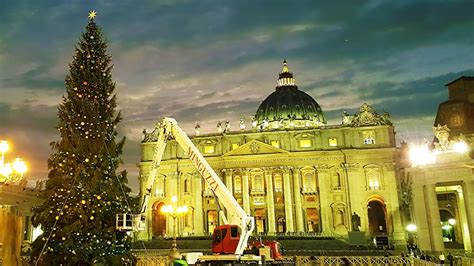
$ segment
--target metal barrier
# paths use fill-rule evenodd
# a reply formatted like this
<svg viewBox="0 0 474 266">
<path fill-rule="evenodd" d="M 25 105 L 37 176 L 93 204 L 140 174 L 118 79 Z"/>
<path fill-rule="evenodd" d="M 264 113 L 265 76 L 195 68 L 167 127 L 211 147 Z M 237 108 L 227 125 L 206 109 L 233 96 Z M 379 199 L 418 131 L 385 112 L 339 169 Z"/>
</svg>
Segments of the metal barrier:
<svg viewBox="0 0 474 266">
<path fill-rule="evenodd" d="M 171 261 L 168 256 L 137 256 L 137 266 L 167 266 L 171 264 Z"/>
<path fill-rule="evenodd" d="M 416 266 L 432 266 L 437 264 L 435 263 L 430 261 L 422 260 L 418 258 L 413 258 L 413 265 Z"/>
<path fill-rule="evenodd" d="M 296 265 L 354 265 L 401 265 L 399 266 L 408 265 L 412 265 L 412 260 L 406 257 L 392 256 L 388 257 L 374 256 L 318 256 L 320 257 L 312 256 L 295 256 L 294 260 Z M 418 265 L 424 265 L 423 263 Z"/>
<path fill-rule="evenodd" d="M 416 266 L 432 266 L 437 265 L 435 262 L 422 260 L 417 258 L 394 256 L 385 257 L 383 256 L 295 256 L 293 257 L 287 257 L 285 260 L 275 264 L 284 265 L 333 265 L 337 266 L 348 265 L 367 265 L 371 266 L 382 265 L 390 265 L 407 266 L 411 265 Z M 137 266 L 166 266 L 171 264 L 171 260 L 168 256 L 158 255 L 158 251 L 149 250 L 145 251 L 134 252 L 137 259 Z M 474 258 L 463 257 L 456 261 L 455 261 L 454 265 L 474 265 Z"/>
</svg>

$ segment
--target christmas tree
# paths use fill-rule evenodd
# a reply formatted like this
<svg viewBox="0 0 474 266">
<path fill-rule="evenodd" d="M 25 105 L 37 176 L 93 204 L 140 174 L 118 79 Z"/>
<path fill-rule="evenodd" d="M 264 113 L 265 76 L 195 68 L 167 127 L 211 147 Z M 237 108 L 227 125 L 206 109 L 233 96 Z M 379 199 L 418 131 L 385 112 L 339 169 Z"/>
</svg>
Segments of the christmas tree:
<svg viewBox="0 0 474 266">
<path fill-rule="evenodd" d="M 116 127 L 121 119 L 120 113 L 116 113 L 116 104 L 115 85 L 111 77 L 111 56 L 107 54 L 107 42 L 103 40 L 101 30 L 94 21 L 95 11 L 89 13 L 89 22 L 79 41 L 65 82 L 67 95 L 63 99 L 58 109 L 59 122 L 57 128 L 60 134 L 60 140 L 51 143 L 53 153 L 48 161 L 49 172 L 46 189 L 42 194 L 44 202 L 34 210 L 33 225 L 41 224 L 44 233 L 34 242 L 32 258 L 41 265 L 86 265 L 98 263 L 110 265 L 130 258 L 131 239 L 126 233 L 115 231 L 115 218 L 117 213 L 130 213 L 132 201 L 129 195 L 131 189 L 127 186 L 126 171 L 117 172 L 121 161 L 121 155 L 125 138 L 119 141 L 115 140 L 117 134 Z"/>
</svg>

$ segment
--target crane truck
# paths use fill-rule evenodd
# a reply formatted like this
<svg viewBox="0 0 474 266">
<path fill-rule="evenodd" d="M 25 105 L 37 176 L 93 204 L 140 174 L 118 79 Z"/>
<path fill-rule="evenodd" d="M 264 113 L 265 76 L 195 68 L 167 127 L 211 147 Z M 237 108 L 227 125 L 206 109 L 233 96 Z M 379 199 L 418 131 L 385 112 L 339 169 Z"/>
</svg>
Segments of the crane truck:
<svg viewBox="0 0 474 266">
<path fill-rule="evenodd" d="M 222 225 L 216 227 L 213 232 L 212 239 L 212 249 L 213 255 L 203 255 L 198 260 L 202 262 L 225 261 L 253 261 L 261 259 L 260 254 L 246 255 L 243 252 L 250 249 L 255 250 L 266 251 L 266 257 L 270 260 L 281 260 L 283 257 L 280 250 L 280 244 L 275 241 L 265 241 L 266 247 L 264 247 L 264 243 L 255 241 L 249 244 L 249 239 L 254 229 L 255 225 L 254 218 L 246 213 L 212 168 L 187 135 L 178 125 L 174 118 L 165 117 L 157 124 L 155 128 L 158 133 L 152 164 L 141 201 L 140 213 L 136 215 L 132 214 L 117 214 L 116 221 L 117 230 L 124 231 L 138 231 L 145 230 L 146 210 L 151 194 L 153 184 L 164 153 L 167 141 L 174 139 L 187 154 L 201 176 L 205 181 L 212 192 L 227 212 L 227 217 L 221 208 L 219 208 L 219 215 L 223 221 Z"/>
</svg>

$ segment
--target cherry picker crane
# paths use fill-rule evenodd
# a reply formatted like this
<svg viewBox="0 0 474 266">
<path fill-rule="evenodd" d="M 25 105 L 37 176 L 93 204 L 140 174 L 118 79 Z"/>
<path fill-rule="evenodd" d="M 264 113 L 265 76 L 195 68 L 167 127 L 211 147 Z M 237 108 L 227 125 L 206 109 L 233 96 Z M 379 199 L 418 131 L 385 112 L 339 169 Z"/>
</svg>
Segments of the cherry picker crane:
<svg viewBox="0 0 474 266">
<path fill-rule="evenodd" d="M 227 188 L 184 131 L 179 127 L 175 119 L 166 117 L 157 124 L 156 129 L 158 133 L 157 141 L 154 151 L 154 155 L 149 176 L 146 182 L 146 188 L 142 197 L 141 203 L 140 214 L 136 215 L 128 214 L 121 214 L 117 215 L 116 222 L 117 229 L 123 231 L 136 231 L 145 230 L 145 215 L 148 202 L 151 196 L 152 187 L 165 150 L 167 141 L 174 139 L 183 149 L 211 190 L 227 212 L 227 217 L 222 210 L 219 210 L 219 214 L 223 221 L 223 225 L 216 227 L 213 232 L 212 251 L 215 254 L 233 254 L 239 256 L 243 254 L 245 249 L 248 248 L 248 241 L 254 229 L 255 225 L 254 218 L 247 214 L 245 212 L 231 193 Z M 278 250 L 275 246 L 272 257 L 282 257 Z"/>
</svg>

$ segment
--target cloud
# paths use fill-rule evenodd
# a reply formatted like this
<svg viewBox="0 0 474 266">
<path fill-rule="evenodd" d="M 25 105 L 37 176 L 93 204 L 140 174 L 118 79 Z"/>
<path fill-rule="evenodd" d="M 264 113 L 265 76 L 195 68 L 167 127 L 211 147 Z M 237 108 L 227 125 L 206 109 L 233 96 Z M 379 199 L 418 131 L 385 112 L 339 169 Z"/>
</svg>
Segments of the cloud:
<svg viewBox="0 0 474 266">
<path fill-rule="evenodd" d="M 138 5 L 132 0 L 62 1 L 58 0 L 42 1 L 19 0 L 2 3 L 0 31 L 0 127 L 1 133 L 19 143 L 18 150 L 33 161 L 32 176 L 44 176 L 47 171 L 45 165 L 50 151 L 48 143 L 59 138 L 54 128 L 56 121 L 56 107 L 65 91 L 63 83 L 76 43 L 87 22 L 87 14 L 90 9 L 98 10 L 97 22 L 104 32 L 114 64 L 113 78 L 117 83 L 118 109 L 122 110 L 124 120 L 119 126 L 120 135 L 128 136 L 123 156 L 131 181 L 136 179 L 142 128 L 152 129 L 156 121 L 163 116 L 175 116 L 186 131 L 192 133 L 195 122 L 200 122 L 204 132 L 215 132 L 217 120 L 230 120 L 233 128 L 237 129 L 237 119 L 254 114 L 260 102 L 273 92 L 282 60 L 287 59 L 301 89 L 317 100 L 331 123 L 339 123 L 342 110 L 353 112 L 365 101 L 381 112 L 385 110 L 391 113 L 398 135 L 417 138 L 429 134 L 438 103 L 446 99 L 447 92 L 443 85 L 461 75 L 473 75 L 474 44 L 469 34 L 474 26 L 472 15 L 474 1 L 371 1 L 321 2 L 308 0 L 300 1 L 198 1 L 144 0 Z"/>
</svg>

